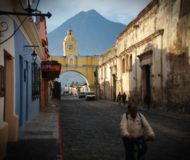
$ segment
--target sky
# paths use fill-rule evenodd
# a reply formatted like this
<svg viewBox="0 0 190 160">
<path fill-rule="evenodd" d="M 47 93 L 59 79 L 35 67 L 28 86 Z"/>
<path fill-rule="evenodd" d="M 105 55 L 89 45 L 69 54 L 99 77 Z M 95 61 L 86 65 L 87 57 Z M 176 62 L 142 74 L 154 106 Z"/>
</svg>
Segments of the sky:
<svg viewBox="0 0 190 160">
<path fill-rule="evenodd" d="M 67 20 L 72 17 L 78 13 L 82 11 L 87 11 L 93 9 L 95 10 L 103 16 L 108 19 L 114 22 L 118 22 L 122 23 L 126 25 L 138 15 L 138 13 L 152 0 L 41 0 L 38 7 L 38 10 L 43 11 L 41 12 L 46 13 L 49 11 L 52 15 L 52 17 L 48 19 L 49 18 L 46 19 L 47 27 L 47 32 L 49 33 L 58 27 Z"/>
</svg>

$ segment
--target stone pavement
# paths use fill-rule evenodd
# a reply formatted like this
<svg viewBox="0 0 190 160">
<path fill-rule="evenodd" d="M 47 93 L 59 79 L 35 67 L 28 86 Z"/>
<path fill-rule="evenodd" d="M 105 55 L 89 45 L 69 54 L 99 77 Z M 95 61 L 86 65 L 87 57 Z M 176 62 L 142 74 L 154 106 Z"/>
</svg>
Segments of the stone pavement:
<svg viewBox="0 0 190 160">
<path fill-rule="evenodd" d="M 39 113 L 36 117 L 21 130 L 19 136 L 19 142 L 10 143 L 8 144 L 7 155 L 5 160 L 16 160 L 14 159 L 23 160 L 63 160 L 63 145 L 61 129 L 60 124 L 59 111 L 61 104 L 59 100 L 51 100 L 47 108 Z M 90 110 L 94 111 L 93 112 L 92 117 L 89 118 L 82 123 L 87 125 L 94 120 L 96 125 L 99 121 L 101 126 L 105 129 L 105 124 L 100 121 L 101 118 L 96 119 L 98 114 L 101 117 L 111 117 L 110 121 L 114 122 L 112 125 L 115 123 L 117 129 L 119 122 L 119 118 L 117 124 L 113 118 L 116 114 L 120 115 L 122 113 L 126 110 L 127 106 L 120 106 L 119 109 L 114 109 L 113 115 L 109 108 L 102 112 L 102 107 L 99 107 L 99 105 L 93 109 L 93 103 L 89 102 L 90 107 L 85 110 L 84 109 L 85 113 Z M 109 147 L 104 151 L 109 152 L 105 156 L 110 156 L 110 152 L 109 148 L 112 146 L 114 152 L 111 154 L 117 154 L 121 151 L 123 147 L 120 143 L 119 132 L 115 131 L 114 134 L 118 133 L 116 141 L 115 142 L 113 137 L 109 138 L 108 134 L 112 133 L 109 129 L 113 127 L 108 127 L 104 136 L 105 140 L 99 141 L 102 136 L 96 141 L 92 144 L 95 146 L 96 142 L 99 142 L 97 148 L 100 149 L 99 155 L 103 152 L 101 147 L 99 145 L 105 146 L 104 141 L 107 140 L 110 144 L 110 141 L 112 145 L 109 144 Z M 168 112 L 161 110 L 152 108 L 146 113 L 158 117 L 168 117 L 174 119 L 180 119 L 185 125 L 190 123 L 190 115 L 179 114 L 179 113 Z M 81 100 L 82 105 L 81 107 L 72 100 L 66 104 L 70 107 L 61 107 L 67 109 L 71 110 L 70 104 L 71 102 L 78 106 L 73 108 L 76 108 L 76 113 L 71 112 L 77 116 L 81 115 L 79 113 L 84 107 L 87 102 Z M 71 135 L 65 132 L 64 137 L 66 144 L 68 143 L 69 148 L 74 139 L 71 136 L 71 141 L 67 136 Z M 118 104 L 110 101 L 100 100 L 101 106 L 105 104 L 112 104 L 113 106 L 112 108 L 115 108 L 114 106 L 118 106 Z M 82 141 L 82 143 L 79 143 L 80 145 L 96 139 L 95 136 L 98 136 L 91 134 L 94 136 L 88 141 Z M 67 148 L 64 148 L 65 154 L 66 158 L 69 154 Z M 71 117 L 65 116 L 65 112 L 63 117 L 62 115 L 62 119 L 68 118 L 70 123 Z M 78 139 L 74 142 L 78 142 L 82 136 L 77 136 Z M 94 149 L 94 157 L 97 157 L 97 154 Z M 72 152 L 76 152 L 79 150 L 72 150 Z M 79 123 L 79 119 L 81 121 L 80 117 L 76 122 Z M 147 109 L 145 108 L 141 111 L 146 111 Z M 116 155 L 116 159 L 118 159 L 119 155 Z M 114 146 L 120 146 L 120 149 L 116 147 Z M 86 113 L 84 117 L 89 115 Z M 85 136 L 90 136 L 90 133 Z M 89 128 L 88 134 L 91 130 Z M 100 128 L 97 132 L 102 130 Z M 107 157 L 107 159 L 112 159 L 109 157 Z M 98 107 L 98 110 L 94 109 Z M 86 152 L 84 155 L 87 156 Z M 99 109 L 101 111 L 99 114 Z M 95 114 L 96 116 L 92 118 Z M 75 125 L 75 123 L 70 124 Z M 96 126 L 95 124 L 91 126 Z M 81 131 L 80 134 L 83 135 Z M 96 100 L 94 103 L 97 103 Z M 76 129 L 76 126 L 73 127 Z M 79 153 L 82 154 L 83 152 Z M 88 120 L 91 119 L 91 121 Z M 63 124 L 69 124 L 68 123 Z M 173 124 L 173 122 L 170 123 Z M 92 160 L 92 154 L 91 157 Z"/>
<path fill-rule="evenodd" d="M 8 144 L 7 153 L 5 160 L 26 159 L 29 160 L 61 160 L 62 158 L 62 151 L 60 150 L 60 146 L 59 125 L 59 116 L 58 112 L 59 108 L 58 101 L 56 100 L 51 100 L 49 103 L 48 107 L 46 108 L 42 111 L 40 111 L 38 115 L 22 129 L 20 130 L 18 142 L 13 142 Z"/>
<path fill-rule="evenodd" d="M 64 159 L 67 160 L 124 160 L 124 148 L 121 140 L 119 127 L 121 115 L 126 112 L 127 106 L 123 106 L 113 102 L 101 100 L 97 101 L 74 100 L 68 99 L 63 99 L 62 102 L 62 106 L 60 110 L 61 126 L 63 131 L 64 145 Z M 187 149 L 190 143 L 190 130 L 189 126 L 190 122 L 190 115 L 188 115 L 166 111 L 156 108 L 151 108 L 148 111 L 147 108 L 141 108 L 141 110 L 146 117 L 148 119 L 156 134 L 156 140 L 153 142 L 148 142 L 149 150 L 148 148 L 147 159 L 152 160 L 189 160 L 190 154 Z"/>
</svg>

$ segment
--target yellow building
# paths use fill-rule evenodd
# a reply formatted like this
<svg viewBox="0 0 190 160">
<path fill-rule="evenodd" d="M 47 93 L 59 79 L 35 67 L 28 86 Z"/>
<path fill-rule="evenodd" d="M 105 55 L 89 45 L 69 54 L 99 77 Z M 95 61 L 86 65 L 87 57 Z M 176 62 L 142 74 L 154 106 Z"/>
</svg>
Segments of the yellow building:
<svg viewBox="0 0 190 160">
<path fill-rule="evenodd" d="M 65 73 L 70 71 L 77 72 L 83 76 L 86 79 L 88 87 L 93 91 L 96 93 L 97 93 L 97 76 L 96 78 L 97 72 L 97 68 L 98 64 L 99 56 L 78 56 L 78 46 L 77 41 L 73 34 L 72 30 L 70 29 L 67 33 L 66 37 L 64 38 L 63 45 L 63 52 L 64 50 L 63 56 L 50 56 L 49 60 L 54 60 L 59 62 L 62 66 L 61 70 L 61 74 Z"/>
</svg>

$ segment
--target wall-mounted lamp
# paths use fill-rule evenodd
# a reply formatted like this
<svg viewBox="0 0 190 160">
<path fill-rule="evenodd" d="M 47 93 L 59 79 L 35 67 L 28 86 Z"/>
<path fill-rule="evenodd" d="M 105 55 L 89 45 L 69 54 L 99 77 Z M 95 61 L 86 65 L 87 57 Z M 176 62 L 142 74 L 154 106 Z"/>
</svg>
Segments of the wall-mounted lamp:
<svg viewBox="0 0 190 160">
<path fill-rule="evenodd" d="M 32 54 L 32 58 L 34 62 L 36 61 L 37 57 L 37 55 L 35 51 L 33 50 Z"/>
<path fill-rule="evenodd" d="M 27 16 L 45 16 L 49 18 L 52 16 L 50 12 L 44 13 L 39 13 L 41 12 L 37 10 L 38 5 L 40 0 L 19 0 L 20 4 L 22 7 L 26 12 L 14 12 L 4 11 L 0 11 L 0 15 L 12 15 Z"/>
<path fill-rule="evenodd" d="M 31 55 L 34 62 L 35 62 L 37 58 L 37 54 L 36 53 L 34 49 Z M 24 45 L 24 47 L 33 47 L 31 48 L 40 47 L 37 45 Z"/>
<path fill-rule="evenodd" d="M 29 13 L 31 13 L 35 11 L 37 11 L 38 3 L 39 5 L 39 0 L 19 0 L 20 3 L 23 9 Z"/>
</svg>

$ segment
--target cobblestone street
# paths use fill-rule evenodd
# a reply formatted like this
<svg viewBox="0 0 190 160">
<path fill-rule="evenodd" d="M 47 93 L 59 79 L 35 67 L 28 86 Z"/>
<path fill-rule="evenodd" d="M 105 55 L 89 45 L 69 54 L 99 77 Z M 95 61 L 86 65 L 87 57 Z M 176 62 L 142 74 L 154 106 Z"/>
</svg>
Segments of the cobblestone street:
<svg viewBox="0 0 190 160">
<path fill-rule="evenodd" d="M 64 99 L 61 103 L 60 117 L 61 119 L 61 128 L 63 140 L 63 144 L 64 160 L 124 160 L 124 148 L 120 136 L 120 131 L 119 126 L 120 120 L 122 113 L 126 111 L 125 107 L 119 106 L 115 103 L 103 101 L 89 101 L 74 99 Z M 190 120 L 189 116 L 160 111 L 152 109 L 149 111 L 145 110 L 141 110 L 150 122 L 152 126 L 156 133 L 157 138 L 156 141 L 148 143 L 149 147 L 147 159 L 152 160 L 185 160 L 189 159 L 190 155 L 188 151 L 188 146 L 190 143 Z"/>
<path fill-rule="evenodd" d="M 8 147 L 6 160 L 20 159 L 41 160 L 51 160 L 55 159 L 74 160 L 124 160 L 124 148 L 120 136 L 120 132 L 119 125 L 121 116 L 126 110 L 126 108 L 115 103 L 107 101 L 86 101 L 83 99 L 79 99 L 76 97 L 68 97 L 58 101 L 51 101 L 49 106 L 46 110 L 42 112 L 30 123 L 26 127 L 20 134 L 20 140 L 14 143 L 10 143 Z M 155 109 L 145 110 L 147 109 L 142 109 L 143 114 L 145 115 L 151 124 L 156 134 L 156 141 L 148 143 L 149 148 L 147 156 L 147 160 L 188 160 L 190 156 L 189 148 L 190 140 L 190 116 L 188 115 L 174 113 L 161 111 Z M 61 121 L 58 123 L 58 114 Z"/>
</svg>

